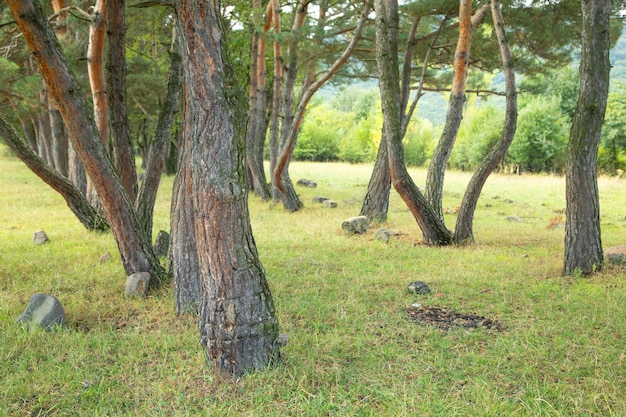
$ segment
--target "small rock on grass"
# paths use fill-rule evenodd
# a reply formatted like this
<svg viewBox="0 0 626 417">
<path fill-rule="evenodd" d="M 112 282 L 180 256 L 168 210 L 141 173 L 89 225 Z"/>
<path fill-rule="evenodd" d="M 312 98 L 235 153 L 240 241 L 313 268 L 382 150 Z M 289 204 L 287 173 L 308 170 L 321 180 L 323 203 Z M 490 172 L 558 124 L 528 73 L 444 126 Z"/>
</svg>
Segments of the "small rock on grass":
<svg viewBox="0 0 626 417">
<path fill-rule="evenodd" d="M 410 283 L 407 288 L 410 293 L 419 294 L 427 294 L 431 292 L 431 290 L 428 285 L 424 282 L 420 281 L 416 281 L 411 283 Z"/>
<path fill-rule="evenodd" d="M 361 234 L 365 232 L 369 228 L 370 224 L 370 220 L 365 216 L 358 216 L 356 217 L 352 217 L 345 220 L 342 224 L 342 229 L 350 233 L 357 234 Z"/>
<path fill-rule="evenodd" d="M 148 288 L 151 277 L 148 272 L 139 272 L 131 275 L 127 277 L 125 292 L 125 296 L 130 297 L 147 297 Z"/>
<path fill-rule="evenodd" d="M 41 245 L 46 243 L 49 242 L 49 238 L 44 230 L 40 230 L 40 231 L 35 232 L 33 238 L 33 243 L 37 245 Z"/>
<path fill-rule="evenodd" d="M 15 320 L 28 326 L 38 326 L 43 328 L 48 331 L 56 325 L 63 325 L 66 320 L 63 308 L 59 300 L 53 295 L 37 293 L 32 296 L 24 312 Z"/>
</svg>

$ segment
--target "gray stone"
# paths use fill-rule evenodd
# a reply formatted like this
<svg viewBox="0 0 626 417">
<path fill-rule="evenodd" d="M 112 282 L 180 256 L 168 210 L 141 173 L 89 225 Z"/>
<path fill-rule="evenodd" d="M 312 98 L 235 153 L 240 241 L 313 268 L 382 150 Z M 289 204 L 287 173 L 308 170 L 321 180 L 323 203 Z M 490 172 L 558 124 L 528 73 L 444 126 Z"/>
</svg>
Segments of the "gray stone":
<svg viewBox="0 0 626 417">
<path fill-rule="evenodd" d="M 342 229 L 350 233 L 357 234 L 361 234 L 367 231 L 370 225 L 370 220 L 365 216 L 359 216 L 355 217 L 352 217 L 345 220 L 342 224 Z"/>
<path fill-rule="evenodd" d="M 329 200 L 329 198 L 320 196 L 317 196 L 312 199 L 313 203 L 317 203 L 321 204 L 325 201 Z"/>
<path fill-rule="evenodd" d="M 378 228 L 374 233 L 375 240 L 376 239 L 381 241 L 387 244 L 390 240 L 391 236 L 395 235 L 394 234 L 391 230 L 384 228 Z"/>
<path fill-rule="evenodd" d="M 431 292 L 430 288 L 429 287 L 425 282 L 420 281 L 416 281 L 411 283 L 410 283 L 407 288 L 410 293 L 421 294 L 427 294 Z"/>
<path fill-rule="evenodd" d="M 322 202 L 322 207 L 327 208 L 336 208 L 338 204 L 336 201 L 332 200 L 326 200 Z"/>
<path fill-rule="evenodd" d="M 34 233 L 33 242 L 34 244 L 41 245 L 46 243 L 49 242 L 49 238 L 44 230 L 41 230 Z"/>
<path fill-rule="evenodd" d="M 523 222 L 523 221 L 520 217 L 516 216 L 510 216 L 506 217 L 506 220 L 512 222 Z"/>
<path fill-rule="evenodd" d="M 170 236 L 166 231 L 160 230 L 157 235 L 156 240 L 154 245 L 154 249 L 155 255 L 159 258 L 163 258 L 167 256 L 169 250 L 170 240 Z"/>
<path fill-rule="evenodd" d="M 138 272 L 140 273 L 135 273 L 129 276 L 126 281 L 125 296 L 130 297 L 147 297 L 148 288 L 151 277 L 148 272 Z"/>
<path fill-rule="evenodd" d="M 43 328 L 49 330 L 56 325 L 63 325 L 66 320 L 64 311 L 62 306 L 58 299 L 51 295 L 38 293 L 32 296 L 24 312 L 17 318 L 17 322 L 26 324 L 28 326 L 38 326 Z"/>
<path fill-rule="evenodd" d="M 318 185 L 314 182 L 310 180 L 306 179 L 301 179 L 297 181 L 297 185 L 312 188 L 316 188 L 317 186 Z"/>
<path fill-rule="evenodd" d="M 604 250 L 604 258 L 606 263 L 617 265 L 626 265 L 626 245 L 621 245 L 619 246 L 611 247 Z"/>
</svg>

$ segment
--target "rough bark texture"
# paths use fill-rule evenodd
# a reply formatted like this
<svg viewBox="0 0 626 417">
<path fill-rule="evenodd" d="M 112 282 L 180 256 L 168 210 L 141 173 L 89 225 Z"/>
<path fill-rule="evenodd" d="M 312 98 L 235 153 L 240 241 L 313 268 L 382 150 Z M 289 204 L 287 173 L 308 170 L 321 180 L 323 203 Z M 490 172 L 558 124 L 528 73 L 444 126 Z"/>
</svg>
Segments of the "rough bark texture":
<svg viewBox="0 0 626 417">
<path fill-rule="evenodd" d="M 452 235 L 421 194 L 408 173 L 404 162 L 402 145 L 400 107 L 400 93 L 397 54 L 398 38 L 398 19 L 397 0 L 376 0 L 376 55 L 379 77 L 379 84 L 384 123 L 383 139 L 388 146 L 390 171 L 392 184 L 409 208 L 423 233 L 425 243 L 429 245 L 447 245 L 452 243 Z"/>
<path fill-rule="evenodd" d="M 472 19 L 472 0 L 461 0 L 459 12 L 459 36 L 454 58 L 454 74 L 450 99 L 443 132 L 432 156 L 427 175 L 425 197 L 439 217 L 443 220 L 442 197 L 445 171 L 462 119 L 462 112 L 465 101 L 465 92 L 470 56 L 471 41 L 473 30 L 483 19 L 488 9 L 488 4 L 484 5 Z"/>
<path fill-rule="evenodd" d="M 135 157 L 131 143 L 131 137 L 127 114 L 126 74 L 125 35 L 126 28 L 125 17 L 125 0 L 107 0 L 108 25 L 107 32 L 109 42 L 107 67 L 108 81 L 108 103 L 110 110 L 111 135 L 112 143 L 114 164 L 131 201 L 135 201 L 138 190 Z"/>
<path fill-rule="evenodd" d="M 182 88 L 182 60 L 177 31 L 173 29 L 172 37 L 171 60 L 168 76 L 168 84 L 165 98 L 161 107 L 153 139 L 151 143 L 148 159 L 146 163 L 145 175 L 140 188 L 135 204 L 137 214 L 146 234 L 151 238 L 153 221 L 153 212 L 161 177 L 165 164 L 172 125 L 179 106 L 179 99 Z"/>
<path fill-rule="evenodd" d="M 364 215 L 373 221 L 385 222 L 387 218 L 391 185 L 388 154 L 386 142 L 382 140 L 379 146 L 375 164 L 368 185 L 365 197 L 361 208 L 360 215 Z"/>
<path fill-rule="evenodd" d="M 488 177 L 497 167 L 503 159 L 515 135 L 517 120 L 517 97 L 515 79 L 515 73 L 513 67 L 513 58 L 506 37 L 500 2 L 496 0 L 491 0 L 491 6 L 492 16 L 503 64 L 506 88 L 506 108 L 504 128 L 500 138 L 493 148 L 485 157 L 473 175 L 466 189 L 457 217 L 454 238 L 456 243 L 470 243 L 474 241 L 473 230 L 473 219 L 476 206 L 484 185 Z"/>
<path fill-rule="evenodd" d="M 52 141 L 51 154 L 55 169 L 62 175 L 68 177 L 68 140 L 64 130 L 62 118 L 60 113 L 58 110 L 54 100 L 48 100 L 48 114 L 50 121 L 50 132 Z"/>
<path fill-rule="evenodd" d="M 274 56 L 274 62 L 273 87 L 270 126 L 269 148 L 270 152 L 270 173 L 274 172 L 279 152 L 280 118 L 282 111 L 283 72 L 282 51 L 282 45 L 280 41 L 281 26 L 280 15 L 280 8 L 278 4 L 278 0 L 271 0 L 273 13 L 272 16 L 272 22 L 274 34 L 273 48 Z M 270 189 L 272 199 L 277 202 L 281 197 L 280 192 L 273 182 Z"/>
<path fill-rule="evenodd" d="M 17 157 L 21 159 L 33 172 L 62 196 L 71 210 L 83 225 L 90 230 L 103 231 L 108 230 L 107 220 L 100 216 L 96 210 L 91 206 L 85 197 L 78 188 L 76 188 L 72 182 L 58 172 L 37 155 L 33 151 L 17 134 L 14 130 L 5 120 L 0 117 L 0 136 L 4 138 L 5 142 Z"/>
<path fill-rule="evenodd" d="M 583 18 L 581 59 L 580 66 L 580 91 L 570 133 L 566 170 L 566 223 L 564 272 L 569 275 L 579 271 L 586 275 L 599 269 L 603 261 L 603 255 L 601 239 L 599 199 L 597 180 L 597 159 L 601 130 L 605 112 L 608 93 L 610 65 L 609 60 L 609 20 L 611 5 L 611 0 L 581 0 Z"/>
<path fill-rule="evenodd" d="M 187 135 L 183 135 L 183 139 L 180 144 L 178 170 L 175 180 L 171 205 L 171 225 L 170 273 L 174 281 L 175 307 L 177 314 L 197 314 L 201 300 L 200 271 L 196 242 L 192 194 L 193 190 L 191 166 L 191 138 Z M 192 120 L 185 118 L 185 131 L 192 129 Z"/>
<path fill-rule="evenodd" d="M 218 3 L 181 0 L 174 6 L 181 26 L 185 79 L 194 81 L 185 83 L 185 135 L 191 146 L 192 194 L 196 241 L 202 296 L 199 321 L 200 338 L 209 360 L 225 373 L 238 374 L 264 368 L 279 357 L 278 343 L 278 323 L 273 302 L 252 234 L 248 212 L 245 164 L 245 128 L 247 108 L 242 91 L 238 85 L 224 45 Z"/>
<path fill-rule="evenodd" d="M 120 252 L 124 269 L 128 275 L 137 272 L 148 272 L 158 279 L 164 277 L 164 272 L 152 250 L 151 244 L 142 233 L 128 196 L 119 180 L 102 142 L 82 90 L 73 76 L 69 66 L 38 2 L 31 0 L 8 0 L 8 4 L 19 27 L 22 32 L 50 92 L 58 104 L 67 131 L 74 147 L 91 178 L 101 200 L 104 213 L 109 222 Z"/>
</svg>

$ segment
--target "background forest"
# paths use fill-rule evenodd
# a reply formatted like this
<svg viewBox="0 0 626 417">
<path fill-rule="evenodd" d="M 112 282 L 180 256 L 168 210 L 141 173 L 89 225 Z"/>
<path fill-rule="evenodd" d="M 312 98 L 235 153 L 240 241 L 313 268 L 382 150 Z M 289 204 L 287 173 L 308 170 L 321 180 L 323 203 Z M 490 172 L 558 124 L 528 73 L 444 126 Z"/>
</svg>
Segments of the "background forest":
<svg viewBox="0 0 626 417">
<path fill-rule="evenodd" d="M 551 59 L 536 57 L 540 65 L 530 66 L 522 58 L 518 68 L 519 120 L 515 138 L 499 170 L 506 172 L 563 172 L 568 134 L 578 92 L 577 42 L 574 38 L 567 42 L 558 42 L 545 48 Z M 348 65 L 314 96 L 308 106 L 293 156 L 297 160 L 321 161 L 374 162 L 380 139 L 382 116 L 374 69 L 367 61 L 367 56 L 357 52 L 355 62 Z M 126 41 L 128 109 L 133 144 L 138 154 L 146 159 L 166 89 L 173 20 L 170 9 L 162 7 L 128 7 Z M 0 49 L 0 112 L 24 131 L 34 147 L 37 140 L 33 136 L 48 129 L 37 119 L 46 105 L 42 90 L 43 83 L 11 20 L 7 7 L 0 4 L 0 21 L 2 31 Z M 451 168 L 473 171 L 499 137 L 504 117 L 504 85 L 502 73 L 481 55 L 480 59 L 487 62 L 470 69 L 469 81 L 480 93 L 468 93 L 463 122 L 452 154 L 448 163 Z M 626 168 L 626 136 L 624 130 L 626 107 L 626 36 L 621 36 L 614 43 L 611 53 L 611 88 L 599 157 L 599 170 L 611 174 Z M 407 165 L 422 166 L 427 165 L 445 120 L 447 97 L 445 92 L 425 91 L 403 141 Z M 229 38 L 231 54 L 241 82 L 247 83 L 250 65 L 249 46 L 250 27 L 247 18 L 249 6 L 238 3 L 224 8 L 224 18 L 231 23 Z M 71 36 L 61 38 L 75 72 L 87 92 L 87 52 L 89 21 L 83 14 L 70 11 Z M 433 66 L 432 85 L 443 90 L 451 75 L 450 67 L 436 62 Z M 175 173 L 176 147 L 171 145 L 166 170 L 170 174 Z M 303 45 L 299 54 L 309 60 L 320 59 Z M 177 145 L 179 128 L 175 123 L 171 144 Z M 337 45 L 325 39 L 329 53 L 337 49 Z M 89 3 L 76 2 L 76 10 L 88 9 Z M 477 54 L 484 54 L 487 48 L 479 44 Z M 553 33 L 539 33 L 543 36 L 557 36 Z M 270 157 L 266 146 L 265 157 Z"/>
</svg>

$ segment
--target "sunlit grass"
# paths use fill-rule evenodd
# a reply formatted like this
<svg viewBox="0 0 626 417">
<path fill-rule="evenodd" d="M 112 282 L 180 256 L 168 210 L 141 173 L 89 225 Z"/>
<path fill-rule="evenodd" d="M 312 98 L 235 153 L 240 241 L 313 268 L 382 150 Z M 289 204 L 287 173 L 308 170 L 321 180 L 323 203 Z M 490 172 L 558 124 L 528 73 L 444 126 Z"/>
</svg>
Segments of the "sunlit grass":
<svg viewBox="0 0 626 417">
<path fill-rule="evenodd" d="M 476 212 L 475 233 L 478 244 L 463 248 L 429 248 L 422 245 L 418 227 L 397 195 L 392 193 L 389 221 L 383 225 L 399 233 L 388 245 L 374 239 L 372 231 L 360 236 L 345 235 L 340 222 L 358 213 L 372 167 L 366 165 L 291 163 L 292 179 L 307 178 L 319 183 L 315 189 L 297 187 L 306 208 L 290 215 L 280 205 L 250 198 L 250 208 L 256 243 L 271 286 L 283 332 L 291 337 L 278 367 L 227 382 L 206 365 L 193 317 L 175 317 L 172 287 L 161 289 L 144 300 L 123 298 L 125 277 L 112 235 L 87 232 L 73 217 L 61 198 L 37 179 L 16 159 L 0 156 L 0 399 L 0 416 L 52 415 L 231 416 L 626 416 L 626 296 L 624 270 L 613 266 L 590 278 L 562 277 L 563 229 L 549 230 L 545 228 L 565 207 L 564 178 L 551 176 L 493 176 L 487 183 Z M 405 309 L 415 302 L 479 314 L 503 322 L 507 331 L 454 329 L 447 332 L 406 320 Z M 604 177 L 600 181 L 604 247 L 623 244 L 626 237 L 626 180 Z M 65 328 L 54 332 L 26 331 L 13 323 L 35 291 L 53 294 L 63 302 L 68 322 Z M 459 205 L 469 174 L 448 172 L 443 205 L 452 210 Z M 169 199 L 173 178 L 165 178 L 157 203 L 155 230 L 168 229 Z M 434 291 L 426 296 L 409 295 L 405 286 L 416 279 L 427 282 Z M 32 245 L 33 232 L 44 228 L 52 241 L 44 246 Z M 325 196 L 340 203 L 335 210 L 311 203 L 313 196 Z M 425 170 L 411 170 L 417 184 L 424 184 Z M 99 258 L 107 250 L 115 256 L 102 265 Z M 454 227 L 455 214 L 445 214 L 448 227 Z M 523 222 L 509 222 L 508 216 L 518 216 Z"/>
</svg>

